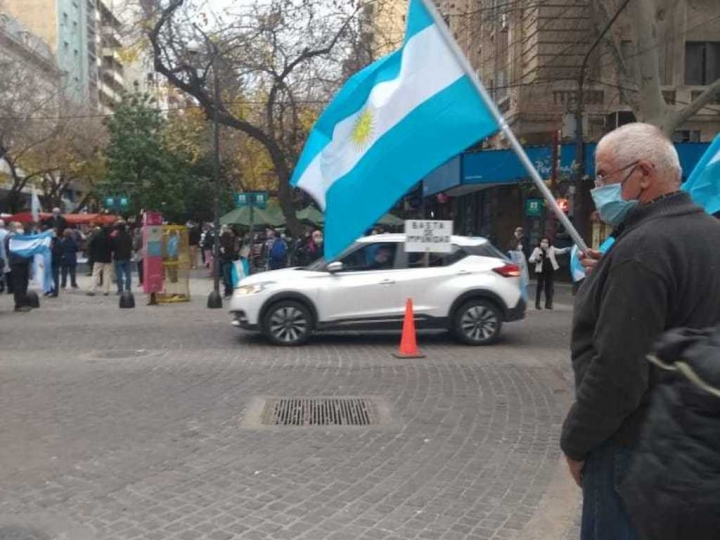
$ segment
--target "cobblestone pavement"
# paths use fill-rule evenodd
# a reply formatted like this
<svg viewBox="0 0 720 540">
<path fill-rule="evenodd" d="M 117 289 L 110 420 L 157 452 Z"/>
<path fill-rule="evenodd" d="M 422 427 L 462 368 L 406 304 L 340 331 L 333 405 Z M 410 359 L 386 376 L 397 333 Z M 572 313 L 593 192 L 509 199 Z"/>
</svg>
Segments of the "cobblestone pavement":
<svg viewBox="0 0 720 540">
<path fill-rule="evenodd" d="M 550 515 L 548 491 L 561 482 L 564 492 L 555 505 L 561 515 L 548 524 L 554 538 L 576 538 L 577 495 L 559 475 L 558 433 L 571 390 L 567 354 L 570 307 L 566 290 L 554 312 L 531 312 L 525 322 L 508 325 L 501 344 L 479 349 L 458 346 L 444 335 L 420 336 L 425 360 L 399 360 L 392 357 L 398 335 L 323 335 L 304 348 L 279 349 L 232 329 L 226 311 L 205 309 L 208 280 L 194 280 L 195 301 L 187 304 L 147 308 L 138 294 L 136 310 L 119 310 L 116 297 L 86 297 L 80 291 L 42 302 L 41 310 L 15 315 L 9 296 L 0 297 L 0 540 L 42 538 L 77 540 L 305 539 L 310 540 L 531 539 L 533 524 Z M 385 400 L 392 418 L 391 425 L 356 428 L 251 428 L 241 423 L 249 405 L 257 396 L 368 396 Z"/>
</svg>

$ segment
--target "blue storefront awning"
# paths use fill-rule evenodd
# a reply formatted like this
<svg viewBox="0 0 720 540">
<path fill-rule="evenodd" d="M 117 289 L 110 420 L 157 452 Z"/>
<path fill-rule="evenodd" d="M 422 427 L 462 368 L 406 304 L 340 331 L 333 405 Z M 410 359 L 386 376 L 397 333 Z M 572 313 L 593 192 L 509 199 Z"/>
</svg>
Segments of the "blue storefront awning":
<svg viewBox="0 0 720 540">
<path fill-rule="evenodd" d="M 516 155 L 510 150 L 487 150 L 479 152 L 463 154 L 451 160 L 426 177 L 423 183 L 423 195 L 429 196 L 463 186 L 486 186 L 512 184 L 530 179 Z M 683 179 L 687 178 L 696 164 L 708 147 L 710 143 L 679 143 L 674 146 L 678 151 L 683 171 Z M 552 172 L 552 149 L 549 145 L 525 148 L 529 157 L 543 178 L 549 178 Z M 560 174 L 566 176 L 573 175 L 575 159 L 575 144 L 562 144 L 560 155 Z M 596 143 L 587 143 L 584 149 L 585 175 L 594 175 L 595 165 L 594 160 Z"/>
</svg>

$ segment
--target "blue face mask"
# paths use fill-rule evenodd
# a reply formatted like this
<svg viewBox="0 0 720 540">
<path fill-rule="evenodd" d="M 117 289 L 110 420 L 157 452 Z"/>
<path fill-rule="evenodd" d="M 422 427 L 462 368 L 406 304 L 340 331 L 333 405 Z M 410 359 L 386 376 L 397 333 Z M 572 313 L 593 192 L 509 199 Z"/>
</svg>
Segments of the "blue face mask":
<svg viewBox="0 0 720 540">
<path fill-rule="evenodd" d="M 617 183 L 596 188 L 591 190 L 591 194 L 602 221 L 613 226 L 618 226 L 625 220 L 627 216 L 638 204 L 638 200 L 624 200 L 622 196 L 622 184 Z"/>
</svg>

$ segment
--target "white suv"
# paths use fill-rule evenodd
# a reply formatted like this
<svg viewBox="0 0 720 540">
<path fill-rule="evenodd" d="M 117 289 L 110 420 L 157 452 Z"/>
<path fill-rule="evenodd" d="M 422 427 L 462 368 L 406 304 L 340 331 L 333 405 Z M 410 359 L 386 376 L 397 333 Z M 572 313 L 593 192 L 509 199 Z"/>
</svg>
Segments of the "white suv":
<svg viewBox="0 0 720 540">
<path fill-rule="evenodd" d="M 419 328 L 442 328 L 451 330 L 461 342 L 472 345 L 486 345 L 498 340 L 502 323 L 524 319 L 526 306 L 520 289 L 520 269 L 509 261 L 484 238 L 452 237 L 452 252 L 448 254 L 405 253 L 405 235 L 384 234 L 358 240 L 351 248 L 329 263 L 321 260 L 307 268 L 292 268 L 256 274 L 241 281 L 234 292 L 230 308 L 235 326 L 252 331 L 260 331 L 274 344 L 287 346 L 303 344 L 316 331 L 326 330 L 399 328 L 402 322 L 407 298 L 413 298 L 416 323 Z"/>
</svg>

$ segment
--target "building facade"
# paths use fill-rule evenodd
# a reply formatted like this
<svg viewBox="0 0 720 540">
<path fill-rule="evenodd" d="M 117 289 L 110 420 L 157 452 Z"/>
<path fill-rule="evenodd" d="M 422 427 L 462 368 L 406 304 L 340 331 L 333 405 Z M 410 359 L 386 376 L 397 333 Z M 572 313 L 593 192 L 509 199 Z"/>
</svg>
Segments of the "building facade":
<svg viewBox="0 0 720 540">
<path fill-rule="evenodd" d="M 93 101 L 96 95 L 95 88 L 97 76 L 95 51 L 93 47 L 94 39 L 94 0 L 3 0 L 2 4 L 7 13 L 13 17 L 28 30 L 46 42 L 56 57 L 58 66 L 65 74 L 65 95 L 77 102 Z"/>
<path fill-rule="evenodd" d="M 591 142 L 618 126 L 635 120 L 629 101 L 633 91 L 619 73 L 610 49 L 602 44 L 589 56 L 583 82 L 582 100 L 578 99 L 578 81 L 582 63 L 595 37 L 600 4 L 589 0 L 548 2 L 493 0 L 438 0 L 438 5 L 453 33 L 517 137 L 527 146 L 542 145 L 562 150 L 559 144 L 575 142 L 578 112 L 581 119 L 582 141 Z M 663 96 L 668 104 L 681 107 L 690 102 L 720 76 L 720 4 L 715 0 L 689 0 L 679 3 L 665 14 L 662 40 L 657 45 Z M 451 199 L 433 197 L 428 206 L 435 214 L 455 217 L 458 232 L 492 236 L 502 248 L 508 245 L 514 228 L 521 224 L 534 242 L 546 233 L 570 241 L 547 211 L 540 216 L 527 214 L 527 200 L 538 196 L 530 184 L 494 185 L 490 183 L 454 187 Z M 592 239 L 594 210 L 589 193 L 593 183 L 577 174 L 581 161 L 570 167 L 549 166 L 545 174 L 557 197 L 569 200 L 569 212 L 577 227 L 588 240 Z M 676 143 L 710 141 L 720 130 L 720 99 L 716 99 L 679 127 L 673 137 Z M 624 11 L 611 29 L 627 62 L 632 65 L 641 56 L 631 41 L 631 15 Z M 496 137 L 469 151 L 507 147 L 506 142 L 500 137 Z"/>
</svg>

